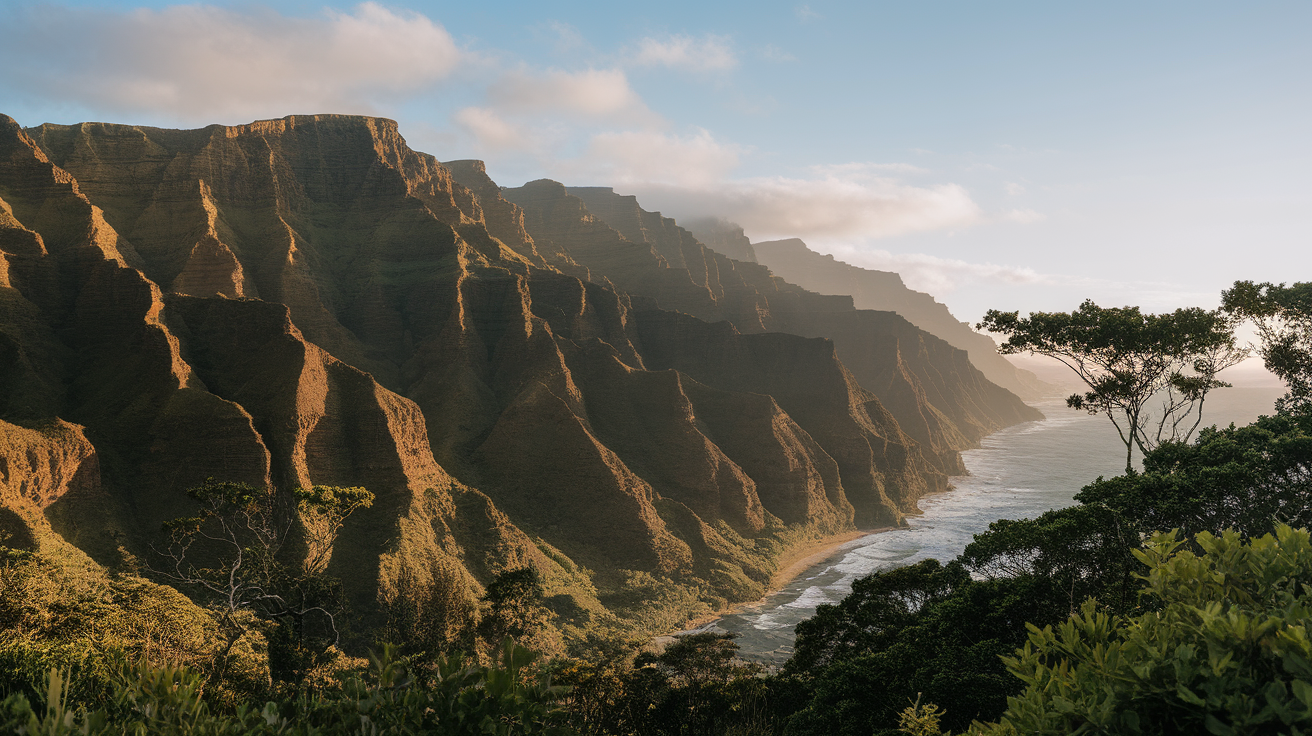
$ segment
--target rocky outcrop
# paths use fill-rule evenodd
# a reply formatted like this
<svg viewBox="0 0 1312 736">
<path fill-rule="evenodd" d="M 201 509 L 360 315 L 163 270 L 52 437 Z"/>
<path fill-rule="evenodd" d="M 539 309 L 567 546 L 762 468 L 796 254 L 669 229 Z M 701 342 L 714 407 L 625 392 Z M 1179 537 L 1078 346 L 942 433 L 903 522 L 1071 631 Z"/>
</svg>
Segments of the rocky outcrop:
<svg viewBox="0 0 1312 736">
<path fill-rule="evenodd" d="M 690 231 L 697 240 L 719 253 L 738 261 L 754 263 L 758 262 L 753 246 L 742 227 L 729 221 L 717 218 L 701 218 L 689 221 L 685 221 L 681 224 Z"/>
<path fill-rule="evenodd" d="M 929 295 L 906 288 L 899 274 L 855 267 L 809 249 L 803 241 L 795 239 L 759 242 L 751 245 L 759 261 L 778 275 L 805 288 L 821 293 L 852 295 L 856 308 L 896 312 L 917 327 L 968 353 L 971 361 L 990 381 L 1024 398 L 1034 398 L 1052 394 L 1053 388 L 1028 371 L 1018 368 L 997 352 L 997 345 L 988 336 L 975 332 L 969 325 L 956 319 L 945 306 Z"/>
<path fill-rule="evenodd" d="M 0 420 L 0 545 L 18 549 L 45 550 L 58 542 L 46 514 L 59 500 L 69 496 L 84 502 L 97 497 L 101 489 L 98 456 L 80 427 L 58 420 L 37 428 L 26 428 Z"/>
<path fill-rule="evenodd" d="M 487 575 L 530 559 L 553 581 L 569 577 L 527 537 L 494 513 L 456 521 L 456 500 L 478 492 L 458 486 L 434 461 L 419 408 L 305 339 L 285 303 L 228 297 L 278 294 L 299 307 L 302 321 L 364 363 L 368 344 L 343 327 L 324 303 L 309 299 L 332 282 L 319 279 L 309 264 L 325 253 L 302 254 L 295 244 L 300 236 L 288 223 L 287 195 L 305 187 L 275 155 L 263 173 L 246 158 L 218 160 L 243 138 L 243 130 L 151 131 L 123 126 L 82 126 L 36 130 L 47 149 L 7 120 L 0 134 L 0 188 L 6 199 L 0 229 L 8 275 L 0 293 L 7 317 L 3 331 L 7 366 L 0 402 L 6 419 L 41 417 L 60 431 L 51 436 L 10 426 L 1 456 L 11 488 L 3 506 L 32 522 L 32 510 L 44 507 L 58 532 L 105 560 L 104 533 L 117 526 L 140 552 L 164 520 L 193 511 L 184 489 L 211 477 L 270 485 L 284 492 L 313 483 L 365 485 L 379 496 L 373 508 L 356 514 L 341 536 L 331 565 L 366 613 L 408 565 L 425 571 L 445 560 L 467 578 L 471 595 L 478 591 L 470 566 Z M 104 471 L 104 498 L 77 500 L 54 471 L 71 463 L 57 455 L 85 451 L 93 459 L 77 466 Z M 465 566 L 458 538 L 479 538 L 481 548 L 501 553 Z M 66 157 L 108 209 L 93 204 L 75 177 L 50 161 L 47 154 Z M 140 236 L 143 248 L 120 236 L 110 219 Z M 459 239 L 452 227 L 437 223 L 453 245 Z M 174 287 L 167 296 L 145 272 Z M 86 427 L 84 432 L 53 417 L 66 417 Z M 141 180 L 122 169 L 140 165 Z M 523 259 L 512 253 L 506 260 L 523 268 Z M 370 121 L 353 118 L 353 125 L 368 130 Z M 503 248 L 484 234 L 484 246 Z"/>
<path fill-rule="evenodd" d="M 678 313 L 652 311 L 638 314 L 639 331 L 651 366 L 674 368 L 713 388 L 727 387 L 769 397 L 837 463 L 845 497 L 855 509 L 858 524 L 869 527 L 901 522 L 902 513 L 915 513 L 915 500 L 928 493 L 947 490 L 946 477 L 931 466 L 876 398 L 862 388 L 838 360 L 831 341 L 809 340 L 782 333 L 741 335 L 728 323 L 709 324 Z"/>
</svg>

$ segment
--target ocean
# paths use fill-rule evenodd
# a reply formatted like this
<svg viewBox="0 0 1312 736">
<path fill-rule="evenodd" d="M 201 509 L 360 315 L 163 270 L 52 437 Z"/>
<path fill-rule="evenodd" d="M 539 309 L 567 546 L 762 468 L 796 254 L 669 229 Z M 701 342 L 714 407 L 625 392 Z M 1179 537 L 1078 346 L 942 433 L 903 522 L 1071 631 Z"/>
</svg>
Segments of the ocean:
<svg viewBox="0 0 1312 736">
<path fill-rule="evenodd" d="M 971 475 L 952 478 L 953 490 L 920 499 L 923 514 L 910 518 L 908 528 L 873 534 L 845 544 L 824 561 L 811 567 L 777 593 L 697 629 L 736 632 L 741 658 L 772 665 L 782 664 L 791 654 L 796 624 L 812 616 L 819 605 L 838 602 L 850 592 L 853 581 L 874 571 L 933 557 L 945 561 L 955 558 L 975 536 L 998 518 L 1033 518 L 1049 510 L 1069 506 L 1078 490 L 1098 477 L 1119 475 L 1124 469 L 1124 447 L 1107 417 L 1069 409 L 1060 398 L 1031 403 L 1047 418 L 1004 429 L 985 438 L 980 448 L 963 452 L 964 463 Z M 1246 424 L 1272 411 L 1273 402 L 1285 391 L 1281 388 L 1240 387 L 1216 390 L 1207 400 L 1204 425 Z"/>
</svg>

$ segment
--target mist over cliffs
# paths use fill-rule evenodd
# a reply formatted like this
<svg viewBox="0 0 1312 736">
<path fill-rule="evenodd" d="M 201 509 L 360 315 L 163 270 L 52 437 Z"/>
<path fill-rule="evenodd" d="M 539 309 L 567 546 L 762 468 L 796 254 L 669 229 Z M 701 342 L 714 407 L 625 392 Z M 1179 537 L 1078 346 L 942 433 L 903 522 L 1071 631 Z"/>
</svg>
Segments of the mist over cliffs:
<svg viewBox="0 0 1312 736">
<path fill-rule="evenodd" d="M 975 367 L 970 354 L 891 311 L 860 309 L 851 296 L 817 294 L 755 262 L 726 257 L 675 223 L 606 188 L 570 188 L 548 179 L 503 189 L 476 160 L 447 161 L 411 150 L 389 120 L 325 114 L 183 131 L 94 123 L 28 128 L 0 115 L 0 524 L 9 545 L 74 547 L 104 566 L 120 563 L 121 549 L 145 556 L 163 521 L 191 512 L 184 490 L 209 478 L 250 482 L 287 492 L 314 484 L 366 486 L 378 500 L 349 519 L 328 564 L 364 615 L 406 591 L 400 581 L 444 577 L 471 598 L 497 572 L 528 565 L 540 570 L 558 630 L 572 637 L 605 620 L 652 628 L 675 625 L 689 614 L 760 596 L 783 551 L 810 538 L 900 522 L 925 494 L 948 490 L 948 476 L 963 472 L 959 454 L 990 432 L 1040 415 Z M 763 244 L 739 243 L 744 258 Z"/>
<path fill-rule="evenodd" d="M 944 305 L 928 294 L 907 289 L 898 273 L 859 268 L 812 250 L 798 238 L 752 243 L 738 225 L 715 218 L 703 218 L 686 223 L 686 227 L 702 242 L 718 252 L 740 260 L 747 260 L 765 265 L 776 275 L 809 290 L 824 294 L 852 295 L 855 308 L 894 311 L 918 327 L 967 352 L 972 363 L 991 381 L 1026 399 L 1053 394 L 1056 388 L 1044 382 L 1031 372 L 1017 367 L 997 352 L 997 346 L 989 336 L 975 332 L 968 323 L 957 320 Z"/>
</svg>

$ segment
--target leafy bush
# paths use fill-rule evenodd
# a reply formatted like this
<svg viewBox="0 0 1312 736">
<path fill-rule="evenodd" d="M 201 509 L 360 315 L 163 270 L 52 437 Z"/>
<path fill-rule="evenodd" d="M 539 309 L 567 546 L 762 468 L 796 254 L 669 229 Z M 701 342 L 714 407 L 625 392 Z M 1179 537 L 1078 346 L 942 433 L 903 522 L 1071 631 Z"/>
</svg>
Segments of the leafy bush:
<svg viewBox="0 0 1312 736">
<path fill-rule="evenodd" d="M 1232 528 L 1244 535 L 1261 536 L 1282 522 L 1298 527 L 1312 524 L 1312 417 L 1267 416 L 1248 426 L 1205 429 L 1193 444 L 1167 444 L 1145 457 L 1144 472 L 1097 480 L 1082 490 L 1076 499 L 1085 504 L 1100 504 L 1115 509 L 1140 532 L 1179 528 L 1186 534 Z"/>
<path fill-rule="evenodd" d="M 1008 701 L 1008 708 L 997 724 L 976 727 L 979 734 L 1132 734 L 1205 733 L 1225 735 L 1305 732 L 1312 727 L 1312 643 L 1307 634 L 1312 621 L 1312 539 L 1307 531 L 1280 525 L 1274 533 L 1247 542 L 1234 530 L 1217 537 L 1201 531 L 1194 540 L 1203 553 L 1195 556 L 1178 533 L 1156 535 L 1137 556 L 1148 566 L 1146 593 L 1159 604 L 1158 610 L 1132 617 L 1107 614 L 1090 600 L 1060 626 L 1030 627 L 1029 640 L 1006 665 L 1027 686 L 1024 692 Z"/>
<path fill-rule="evenodd" d="M 122 661 L 139 661 L 149 665 L 178 664 L 200 669 L 206 668 L 219 628 L 216 618 L 175 590 L 132 575 L 111 575 L 87 563 L 0 548 L 0 694 L 23 693 L 39 705 L 48 686 L 49 670 L 72 671 L 76 676 L 62 685 L 61 692 L 79 702 L 95 705 L 107 703 L 111 695 L 114 673 Z M 269 678 L 260 635 L 234 648 L 228 679 L 209 690 L 213 699 L 235 701 L 266 690 Z"/>
<path fill-rule="evenodd" d="M 185 668 L 123 668 L 116 680 L 111 703 L 93 710 L 71 707 L 67 699 L 67 675 L 56 670 L 49 673 L 44 709 L 32 706 L 26 695 L 14 694 L 0 704 L 0 732 L 31 736 L 106 736 L 113 734 L 164 736 L 305 736 L 433 734 L 456 736 L 566 736 L 565 713 L 558 702 L 567 689 L 525 677 L 525 669 L 536 655 L 506 639 L 499 667 L 467 665 L 460 656 L 443 657 L 428 668 L 412 668 L 386 650 L 381 657 L 373 657 L 369 673 L 347 675 L 337 691 L 280 702 L 270 701 L 261 707 L 239 706 L 231 713 L 215 713 L 203 697 L 204 678 Z"/>
</svg>

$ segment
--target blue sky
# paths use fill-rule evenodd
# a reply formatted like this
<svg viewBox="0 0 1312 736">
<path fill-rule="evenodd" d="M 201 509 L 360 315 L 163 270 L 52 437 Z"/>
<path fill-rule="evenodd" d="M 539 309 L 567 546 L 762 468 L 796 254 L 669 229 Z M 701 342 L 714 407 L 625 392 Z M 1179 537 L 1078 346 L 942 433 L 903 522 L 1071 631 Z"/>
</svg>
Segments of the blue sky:
<svg viewBox="0 0 1312 736">
<path fill-rule="evenodd" d="M 1283 281 L 1312 279 L 1312 3 L 816 2 L 805 3 L 342 3 L 0 3 L 6 21 L 0 29 L 0 110 L 27 125 L 95 119 L 183 128 L 310 112 L 366 112 L 396 118 L 411 145 L 443 159 L 482 157 L 498 182 L 511 187 L 543 175 L 576 185 L 611 185 L 674 217 L 715 214 L 740 222 L 754 240 L 793 236 L 859 265 L 900 271 L 911 286 L 936 294 L 963 320 L 975 321 L 985 309 L 1069 310 L 1087 297 L 1108 305 L 1134 303 L 1152 310 L 1213 304 L 1235 278 Z"/>
</svg>

